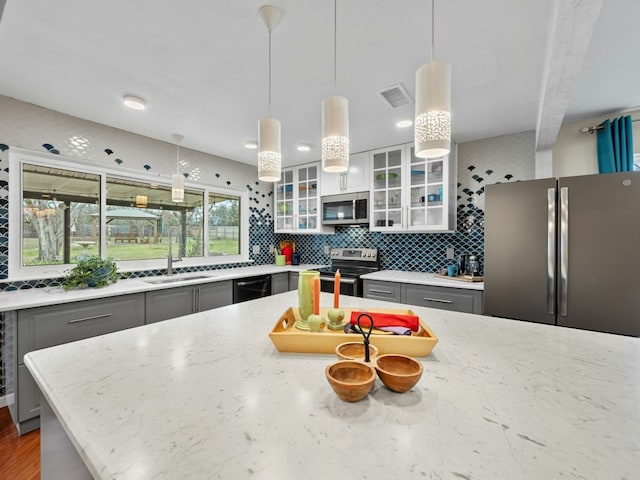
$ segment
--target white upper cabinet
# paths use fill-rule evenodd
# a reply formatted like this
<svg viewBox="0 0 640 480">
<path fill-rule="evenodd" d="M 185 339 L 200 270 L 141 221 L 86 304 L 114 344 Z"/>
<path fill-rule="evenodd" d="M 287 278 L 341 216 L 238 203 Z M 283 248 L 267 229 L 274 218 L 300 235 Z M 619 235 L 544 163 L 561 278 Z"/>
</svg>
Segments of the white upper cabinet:
<svg viewBox="0 0 640 480">
<path fill-rule="evenodd" d="M 348 171 L 343 173 L 331 173 L 322 171 L 321 176 L 321 196 L 355 192 L 368 191 L 369 187 L 370 157 L 369 151 L 351 155 L 350 154 Z"/>
<path fill-rule="evenodd" d="M 313 163 L 282 170 L 281 179 L 276 184 L 274 190 L 274 233 L 294 233 L 298 234 L 313 233 L 331 233 L 335 229 L 321 225 L 320 218 L 321 212 L 320 195 L 320 181 L 319 177 L 320 169 L 320 163 Z"/>
<path fill-rule="evenodd" d="M 372 165 L 370 180 L 371 184 L 370 230 L 385 232 L 435 232 L 456 231 L 456 178 L 457 149 L 454 143 L 450 155 L 434 159 L 415 158 L 413 144 L 371 151 Z"/>
</svg>

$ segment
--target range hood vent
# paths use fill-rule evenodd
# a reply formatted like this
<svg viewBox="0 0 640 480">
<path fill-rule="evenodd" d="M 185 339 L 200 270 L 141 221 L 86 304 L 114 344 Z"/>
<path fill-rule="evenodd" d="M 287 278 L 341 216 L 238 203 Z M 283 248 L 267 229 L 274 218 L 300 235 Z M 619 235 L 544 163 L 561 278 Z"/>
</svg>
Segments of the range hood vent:
<svg viewBox="0 0 640 480">
<path fill-rule="evenodd" d="M 379 94 L 391 108 L 396 109 L 410 104 L 414 101 L 402 83 L 398 83 L 387 88 L 380 92 Z"/>
</svg>

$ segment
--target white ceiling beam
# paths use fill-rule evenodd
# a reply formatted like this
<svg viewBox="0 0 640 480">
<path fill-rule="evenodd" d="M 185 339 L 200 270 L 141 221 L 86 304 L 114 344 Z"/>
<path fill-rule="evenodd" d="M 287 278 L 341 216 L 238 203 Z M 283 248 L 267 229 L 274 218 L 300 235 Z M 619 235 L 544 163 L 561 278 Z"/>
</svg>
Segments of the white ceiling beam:
<svg viewBox="0 0 640 480">
<path fill-rule="evenodd" d="M 553 147 L 569 103 L 572 88 L 580 72 L 604 0 L 554 0 L 552 5 L 541 86 L 536 127 L 536 151 L 548 150 Z"/>
</svg>

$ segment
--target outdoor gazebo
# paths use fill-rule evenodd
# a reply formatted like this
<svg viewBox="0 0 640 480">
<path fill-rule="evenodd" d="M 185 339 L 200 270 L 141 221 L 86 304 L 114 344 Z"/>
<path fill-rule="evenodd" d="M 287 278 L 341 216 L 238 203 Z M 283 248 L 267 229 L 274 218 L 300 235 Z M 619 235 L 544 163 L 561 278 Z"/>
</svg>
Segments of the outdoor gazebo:
<svg viewBox="0 0 640 480">
<path fill-rule="evenodd" d="M 158 243 L 159 237 L 159 231 L 158 224 L 161 218 L 156 215 L 139 210 L 131 209 L 115 209 L 107 211 L 106 215 L 107 219 L 106 222 L 108 226 L 113 220 L 145 221 L 152 227 L 152 233 L 150 237 L 139 235 L 139 232 L 118 232 L 113 235 L 114 242 L 119 242 L 136 243 L 146 241 L 143 239 L 153 238 L 154 243 Z M 98 224 L 98 214 L 92 214 L 93 220 L 92 238 L 95 240 L 97 238 Z"/>
</svg>

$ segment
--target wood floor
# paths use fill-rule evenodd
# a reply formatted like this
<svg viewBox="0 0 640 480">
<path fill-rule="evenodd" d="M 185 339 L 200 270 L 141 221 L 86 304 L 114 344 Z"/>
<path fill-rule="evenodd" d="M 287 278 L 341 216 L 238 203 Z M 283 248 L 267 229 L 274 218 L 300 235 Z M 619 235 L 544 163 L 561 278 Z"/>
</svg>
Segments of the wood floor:
<svg viewBox="0 0 640 480">
<path fill-rule="evenodd" d="M 8 407 L 0 408 L 0 479 L 5 480 L 40 480 L 40 431 L 36 430 L 20 437 L 11 419 Z"/>
</svg>

